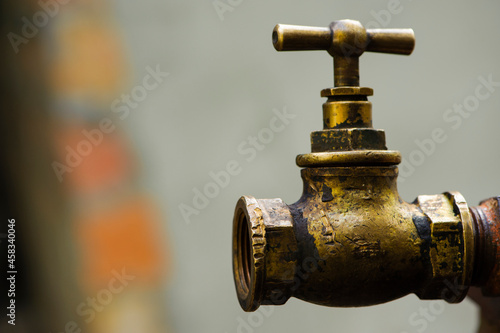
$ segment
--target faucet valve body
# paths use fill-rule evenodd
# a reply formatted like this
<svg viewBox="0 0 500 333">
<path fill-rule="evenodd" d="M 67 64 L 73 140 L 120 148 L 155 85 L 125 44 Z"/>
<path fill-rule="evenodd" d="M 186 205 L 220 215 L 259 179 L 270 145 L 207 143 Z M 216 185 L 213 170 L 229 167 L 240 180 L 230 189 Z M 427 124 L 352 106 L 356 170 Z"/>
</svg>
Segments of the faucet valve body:
<svg viewBox="0 0 500 333">
<path fill-rule="evenodd" d="M 287 205 L 280 199 L 257 199 L 245 195 L 237 201 L 233 222 L 233 271 L 238 300 L 244 311 L 254 311 L 261 305 L 282 305 L 291 297 L 326 306 L 349 307 L 380 304 L 414 293 L 422 299 L 443 299 L 451 303 L 463 301 L 470 285 L 483 286 L 484 295 L 500 296 L 500 213 L 498 200 L 491 199 L 470 210 L 460 192 L 448 192 L 438 195 L 421 195 L 412 203 L 403 202 L 397 191 L 398 164 L 402 161 L 400 152 L 387 150 L 384 131 L 372 128 L 372 106 L 367 97 L 373 94 L 372 88 L 359 87 L 359 56 L 365 51 L 410 54 L 415 46 L 412 29 L 387 29 L 365 30 L 358 21 L 343 20 L 332 23 L 328 28 L 277 25 L 273 32 L 273 44 L 278 51 L 304 50 L 326 50 L 334 59 L 334 88 L 324 89 L 320 95 L 328 99 L 323 105 L 323 130 L 311 133 L 311 153 L 298 155 L 295 163 L 302 168 L 303 194 L 295 204 Z"/>
</svg>

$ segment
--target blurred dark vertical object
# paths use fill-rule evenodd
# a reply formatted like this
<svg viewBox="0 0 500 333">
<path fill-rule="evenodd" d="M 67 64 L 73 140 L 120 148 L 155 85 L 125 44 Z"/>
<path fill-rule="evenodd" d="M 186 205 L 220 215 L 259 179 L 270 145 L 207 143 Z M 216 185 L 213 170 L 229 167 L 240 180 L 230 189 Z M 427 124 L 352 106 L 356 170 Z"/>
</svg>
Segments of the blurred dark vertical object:
<svg viewBox="0 0 500 333">
<path fill-rule="evenodd" d="M 62 1 L 48 0 L 44 2 L 22 0 L 2 2 L 2 32 L 4 37 L 12 32 L 25 39 L 16 46 L 7 36 L 2 49 L 1 108 L 2 158 L 0 180 L 6 199 L 2 203 L 2 228 L 6 225 L 7 218 L 16 218 L 16 265 L 18 269 L 16 295 L 17 315 L 15 328 L 0 321 L 0 332 L 91 332 L 120 333 L 124 331 L 151 333 L 167 331 L 162 295 L 167 263 L 161 230 L 153 203 L 137 184 L 137 167 L 127 139 L 110 110 L 110 103 L 128 89 L 124 82 L 129 73 L 120 41 L 113 28 L 112 17 L 106 1 L 84 0 Z M 89 138 L 85 133 L 97 135 L 99 143 L 90 145 L 90 152 L 80 155 L 76 164 L 68 162 L 69 151 L 78 151 Z M 44 16 L 48 18 L 29 39 L 23 37 L 25 23 Z M 114 123 L 112 132 L 96 134 L 96 127 L 104 118 Z M 6 272 L 6 251 L 3 247 L 0 257 L 2 273 Z M 55 168 L 55 162 L 65 166 L 61 169 Z M 0 293 L 4 293 L 7 285 L 2 285 Z"/>
<path fill-rule="evenodd" d="M 47 111 L 48 107 L 44 69 L 40 44 L 40 34 L 33 37 L 16 53 L 6 35 L 11 32 L 20 34 L 23 25 L 22 16 L 31 17 L 39 8 L 34 0 L 1 1 L 2 49 L 0 62 L 1 70 L 1 80 L 0 93 L 2 104 L 0 112 L 1 153 L 0 174 L 3 189 L 1 233 L 5 233 L 8 218 L 14 218 L 16 222 L 16 267 L 18 272 L 16 283 L 16 326 L 7 325 L 4 310 L 1 312 L 0 332 L 37 332 L 59 331 L 70 318 L 74 318 L 74 305 L 82 298 L 76 285 L 76 271 L 73 266 L 75 253 L 71 235 L 67 205 L 59 185 L 53 179 L 50 133 L 52 125 Z M 1 262 L 0 267 L 4 275 L 7 268 L 6 248 L 2 242 Z M 7 287 L 2 278 L 2 302 Z"/>
</svg>

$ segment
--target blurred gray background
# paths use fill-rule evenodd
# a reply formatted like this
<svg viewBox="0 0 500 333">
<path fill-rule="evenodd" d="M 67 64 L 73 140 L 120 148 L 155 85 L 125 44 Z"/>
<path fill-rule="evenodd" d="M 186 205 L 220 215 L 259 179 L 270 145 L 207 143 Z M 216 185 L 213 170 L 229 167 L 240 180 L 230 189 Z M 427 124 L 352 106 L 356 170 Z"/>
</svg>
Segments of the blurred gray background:
<svg viewBox="0 0 500 333">
<path fill-rule="evenodd" d="M 266 1 L 262 0 L 180 1 L 143 0 L 139 1 L 114 1 L 135 78 L 132 84 L 140 84 L 148 66 L 158 66 L 170 74 L 164 83 L 150 94 L 126 120 L 126 126 L 142 162 L 143 184 L 155 197 L 162 208 L 174 254 L 174 273 L 168 294 L 172 322 L 178 332 L 407 332 L 472 332 L 477 324 L 478 309 L 469 299 L 458 305 L 421 301 L 414 295 L 380 306 L 355 309 L 324 308 L 292 299 L 285 306 L 263 308 L 253 315 L 240 310 L 233 285 L 231 262 L 232 211 L 239 196 L 246 194 L 261 198 L 281 197 L 286 203 L 293 203 L 300 197 L 302 186 L 295 155 L 310 152 L 309 133 L 322 128 L 320 89 L 332 86 L 332 58 L 325 52 L 277 53 L 271 43 L 272 29 L 276 23 L 325 26 L 334 20 L 347 18 L 380 27 L 414 29 L 417 41 L 414 53 L 410 57 L 368 53 L 363 55 L 360 63 L 361 85 L 373 88 L 374 127 L 386 130 L 388 148 L 402 151 L 403 158 L 415 168 L 407 172 L 398 189 L 405 200 L 412 201 L 417 195 L 459 190 L 472 205 L 499 192 L 498 162 L 500 87 L 493 87 L 490 96 L 469 107 L 472 111 L 451 120 L 454 104 L 473 103 L 479 76 L 500 83 L 500 2 L 488 0 L 474 1 L 387 0 L 367 1 Z M 194 191 L 211 182 L 210 172 L 220 172 L 230 160 L 236 160 L 242 169 L 219 194 L 187 221 L 179 211 L 182 204 L 193 206 Z M 297 115 L 251 162 L 238 151 L 238 146 L 270 124 L 274 108 Z M 416 141 L 430 138 L 435 128 L 442 128 L 447 136 L 445 142 L 436 144 L 434 152 L 424 156 Z M 226 4 L 225 12 L 219 14 L 214 6 Z"/>
</svg>

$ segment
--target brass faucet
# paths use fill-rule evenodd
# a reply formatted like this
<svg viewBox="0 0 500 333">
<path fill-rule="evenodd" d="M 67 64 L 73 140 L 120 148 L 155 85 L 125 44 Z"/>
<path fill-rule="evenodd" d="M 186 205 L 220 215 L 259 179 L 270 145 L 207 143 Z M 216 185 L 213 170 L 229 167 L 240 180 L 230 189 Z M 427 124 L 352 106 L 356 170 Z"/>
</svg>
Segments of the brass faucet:
<svg viewBox="0 0 500 333">
<path fill-rule="evenodd" d="M 343 307 L 365 306 L 383 303 L 414 293 L 422 299 L 444 299 L 452 304 L 464 300 L 470 286 L 481 286 L 484 296 L 500 296 L 500 219 L 499 198 L 489 199 L 470 209 L 459 192 L 420 196 L 412 203 L 403 202 L 397 191 L 398 164 L 402 161 L 400 153 L 386 148 L 384 131 L 372 128 L 372 109 L 367 97 L 373 94 L 373 89 L 359 86 L 359 57 L 366 51 L 408 55 L 414 50 L 415 38 L 412 29 L 366 29 L 357 21 L 341 20 L 334 22 L 327 28 L 281 25 L 275 27 L 271 38 L 277 51 L 326 50 L 334 59 L 334 88 L 323 89 L 320 96 L 328 98 L 323 105 L 323 130 L 311 133 L 311 153 L 297 156 L 296 163 L 300 167 L 304 188 L 301 198 L 295 204 L 287 205 L 280 199 L 256 199 L 250 196 L 242 196 L 236 205 L 233 223 L 233 270 L 238 299 L 244 311 L 254 311 L 261 305 L 283 305 L 291 296 L 320 305 Z"/>
</svg>

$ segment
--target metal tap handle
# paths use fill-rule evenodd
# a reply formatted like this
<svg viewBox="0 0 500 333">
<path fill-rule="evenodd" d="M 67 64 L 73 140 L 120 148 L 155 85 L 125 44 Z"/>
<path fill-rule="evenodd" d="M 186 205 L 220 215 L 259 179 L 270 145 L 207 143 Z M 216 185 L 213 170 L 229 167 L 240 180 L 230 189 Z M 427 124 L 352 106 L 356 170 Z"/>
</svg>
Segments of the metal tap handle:
<svg viewBox="0 0 500 333">
<path fill-rule="evenodd" d="M 365 29 L 360 22 L 351 20 L 333 21 L 328 28 L 277 24 L 274 28 L 272 38 L 274 47 L 278 51 L 325 50 L 334 57 L 335 79 L 335 86 L 359 86 L 359 71 L 358 59 L 361 54 L 366 51 L 408 55 L 412 53 L 415 45 L 415 37 L 412 29 Z"/>
<path fill-rule="evenodd" d="M 368 29 L 366 30 L 369 42 L 365 51 L 405 55 L 409 55 L 413 52 L 415 45 L 415 37 L 413 29 Z"/>
</svg>

